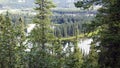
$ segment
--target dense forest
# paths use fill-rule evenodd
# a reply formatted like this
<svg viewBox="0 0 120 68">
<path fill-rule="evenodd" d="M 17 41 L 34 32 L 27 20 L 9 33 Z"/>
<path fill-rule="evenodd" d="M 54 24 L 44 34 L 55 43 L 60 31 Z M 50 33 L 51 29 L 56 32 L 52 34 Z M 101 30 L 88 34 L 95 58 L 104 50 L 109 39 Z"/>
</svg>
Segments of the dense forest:
<svg viewBox="0 0 120 68">
<path fill-rule="evenodd" d="M 119 44 L 120 38 L 120 6 L 119 8 L 120 1 L 118 0 L 82 0 L 84 1 L 78 0 L 77 2 L 73 3 L 79 10 L 56 10 L 52 10 L 51 12 L 51 9 L 55 8 L 55 7 L 54 3 L 50 0 L 35 0 L 36 8 L 34 8 L 34 10 L 36 14 L 22 13 L 14 14 L 16 13 L 10 13 L 9 10 L 7 12 L 0 14 L 0 68 L 119 68 L 120 66 L 120 42 Z M 92 39 L 92 41 L 90 45 L 90 49 L 89 54 L 85 54 L 81 48 L 80 49 L 79 43 L 83 43 L 79 40 L 85 40 L 88 39 Z M 33 24 L 36 26 L 28 33 L 27 29 L 29 24 Z M 92 10 L 92 8 L 90 8 L 96 6 L 94 5 L 101 5 L 101 7 L 96 11 Z M 86 44 L 82 44 L 83 47 Z"/>
</svg>

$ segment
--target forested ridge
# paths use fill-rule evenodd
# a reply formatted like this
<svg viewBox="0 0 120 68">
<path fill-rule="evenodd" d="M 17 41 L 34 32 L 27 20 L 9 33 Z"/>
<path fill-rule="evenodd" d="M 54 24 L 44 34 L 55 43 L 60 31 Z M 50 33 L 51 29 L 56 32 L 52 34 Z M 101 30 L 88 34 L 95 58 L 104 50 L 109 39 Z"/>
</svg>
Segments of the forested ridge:
<svg viewBox="0 0 120 68">
<path fill-rule="evenodd" d="M 55 10 L 57 9 L 52 10 L 50 9 L 56 8 L 55 7 L 54 3 L 50 0 L 35 0 L 34 4 L 36 4 L 35 8 L 34 9 L 35 14 L 23 13 L 12 13 L 8 11 L 4 13 L 0 14 L 0 68 L 119 68 L 120 66 L 120 42 L 119 44 L 120 38 L 120 5 L 119 7 L 120 1 L 118 0 L 82 0 L 84 1 L 78 0 L 77 2 L 73 3 L 78 9 L 64 10 L 65 9 Z M 92 39 L 90 46 L 89 54 L 85 54 L 85 53 L 78 43 L 82 43 L 82 40 L 91 39 Z M 34 24 L 34 28 L 29 32 L 28 31 L 28 25 L 30 24 Z M 100 5 L 101 7 L 96 11 L 91 8 L 95 6 L 96 5 Z M 83 47 L 87 44 L 82 44 Z"/>
</svg>

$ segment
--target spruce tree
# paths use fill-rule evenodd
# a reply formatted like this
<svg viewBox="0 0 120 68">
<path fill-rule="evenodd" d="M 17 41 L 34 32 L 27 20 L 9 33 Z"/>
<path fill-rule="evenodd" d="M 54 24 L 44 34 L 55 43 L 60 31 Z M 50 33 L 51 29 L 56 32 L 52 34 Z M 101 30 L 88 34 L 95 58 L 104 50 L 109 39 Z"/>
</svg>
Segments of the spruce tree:
<svg viewBox="0 0 120 68">
<path fill-rule="evenodd" d="M 14 27 L 15 32 L 16 40 L 17 45 L 16 43 L 17 47 L 16 45 L 16 54 L 17 52 L 16 57 L 17 55 L 16 59 L 17 57 L 16 63 L 17 61 L 16 66 L 16 67 L 20 67 L 21 68 L 25 67 L 25 58 L 24 60 L 25 56 L 26 52 L 25 54 L 26 47 L 25 43 L 26 45 L 26 41 L 25 28 L 25 24 L 22 18 L 19 18 L 18 21 L 18 23 L 13 24 L 17 26 Z"/>
<path fill-rule="evenodd" d="M 5 51 L 1 53 L 4 53 L 4 56 L 2 60 L 3 60 L 4 63 L 5 61 L 5 65 L 8 65 L 6 67 L 14 68 L 16 66 L 14 65 L 15 63 L 14 64 L 15 60 L 13 60 L 15 56 L 15 49 L 16 43 L 14 35 L 15 35 L 14 30 L 12 27 L 12 25 L 10 19 L 8 15 L 8 12 L 7 15 L 0 18 L 3 19 L 1 21 L 3 20 L 3 22 L 1 22 L 1 43 L 1 47 L 4 48 L 0 50 Z M 1 55 L 1 57 L 2 57 L 2 56 Z"/>
<path fill-rule="evenodd" d="M 119 26 L 120 22 L 119 24 L 120 20 L 120 6 L 119 8 L 120 1 L 118 0 L 100 0 L 102 1 L 95 0 L 91 0 L 86 2 L 84 1 L 80 1 L 80 5 L 81 5 L 83 6 L 78 6 L 79 4 L 79 3 L 77 4 L 76 2 L 76 6 L 78 7 L 86 6 L 90 6 L 96 4 L 101 4 L 102 6 L 98 11 L 98 15 L 97 13 L 95 20 L 89 25 L 90 27 L 88 28 L 92 29 L 89 31 L 97 31 L 95 30 L 99 31 L 98 34 L 93 36 L 94 42 L 97 41 L 95 42 L 100 42 L 100 47 L 98 48 L 102 51 L 99 54 L 99 60 L 100 68 L 119 68 L 120 66 L 120 58 L 119 60 L 120 54 L 120 42 L 119 44 L 120 38 L 119 40 L 120 34 L 120 24 Z"/>
<path fill-rule="evenodd" d="M 65 59 L 63 54 L 63 50 L 62 46 L 63 48 L 62 41 L 59 39 L 61 39 L 61 35 L 59 34 L 58 40 L 57 38 L 53 43 L 54 43 L 53 49 L 54 51 L 53 50 L 54 54 L 53 54 L 55 57 L 54 64 L 54 68 L 62 68 L 64 65 L 64 61 Z"/>
<path fill-rule="evenodd" d="M 1 37 L 0 42 L 0 56 L 1 54 L 0 59 L 0 68 L 14 68 L 18 67 L 22 68 L 21 65 L 23 66 L 24 64 L 23 65 L 24 61 L 22 60 L 23 58 L 23 54 L 25 51 L 24 44 L 23 44 L 25 41 L 24 29 L 21 24 L 20 26 L 21 23 L 16 26 L 13 26 L 16 24 L 12 23 L 12 22 L 9 16 L 9 15 L 8 11 L 7 14 L 5 16 L 3 15 L 0 16 L 0 39 Z"/>
<path fill-rule="evenodd" d="M 5 60 L 6 54 L 5 50 L 6 52 L 6 46 L 2 46 L 5 44 L 4 37 L 3 35 L 5 27 L 4 29 L 5 25 L 3 24 L 5 23 L 5 19 L 1 14 L 0 16 L 0 39 L 1 37 L 0 42 L 0 56 L 1 54 L 0 59 L 0 66 L 1 68 L 5 68 L 5 67 L 7 60 Z"/>
<path fill-rule="evenodd" d="M 16 61 L 16 44 L 17 46 L 16 38 L 15 34 L 16 34 L 10 19 L 9 17 L 9 13 L 7 12 L 8 13 L 4 16 L 1 15 L 0 19 L 1 17 L 1 24 L 0 22 L 1 26 L 0 24 L 1 29 L 1 33 L 0 34 L 1 40 L 0 41 L 1 45 L 0 45 L 2 49 L 0 50 L 2 50 L 1 53 L 2 54 L 4 55 L 2 57 L 1 55 L 1 60 L 2 60 L 1 64 L 4 64 L 0 66 L 4 68 L 5 67 L 6 68 L 7 67 L 11 68 L 15 68 Z M 14 58 L 15 60 L 13 60 Z"/>
<path fill-rule="evenodd" d="M 49 49 L 48 48 L 51 43 L 51 40 L 52 42 L 54 36 L 53 34 L 52 27 L 50 21 L 51 23 L 50 18 L 51 12 L 51 8 L 55 7 L 54 6 L 52 2 L 53 1 L 45 0 L 36 0 L 35 3 L 37 7 L 35 9 L 37 14 L 36 15 L 33 21 L 36 26 L 35 27 L 30 34 L 30 41 L 32 42 L 33 46 L 32 50 L 30 51 L 33 52 L 34 52 L 34 54 L 32 58 L 33 60 L 33 67 L 38 68 L 49 68 L 51 67 L 50 58 L 51 58 L 49 53 Z"/>
<path fill-rule="evenodd" d="M 74 25 L 75 30 L 74 28 L 75 32 L 74 33 L 76 37 L 73 43 L 74 45 L 74 51 L 72 52 L 71 53 L 68 58 L 67 60 L 66 67 L 69 68 L 81 68 L 83 63 L 83 56 L 81 51 L 78 45 L 79 37 L 78 39 L 79 32 L 77 24 L 76 25 L 75 27 Z"/>
</svg>

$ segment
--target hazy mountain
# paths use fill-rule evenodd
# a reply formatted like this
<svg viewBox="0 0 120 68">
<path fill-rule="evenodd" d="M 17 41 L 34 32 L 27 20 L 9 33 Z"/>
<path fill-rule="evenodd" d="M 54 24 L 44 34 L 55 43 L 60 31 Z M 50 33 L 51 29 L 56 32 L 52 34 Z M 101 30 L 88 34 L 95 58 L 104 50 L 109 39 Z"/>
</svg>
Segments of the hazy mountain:
<svg viewBox="0 0 120 68">
<path fill-rule="evenodd" d="M 77 0 L 53 0 L 57 6 L 57 7 L 62 8 L 74 8 L 75 6 L 74 7 L 74 2 L 79 1 Z"/>
<path fill-rule="evenodd" d="M 1 6 L 5 8 L 33 8 L 35 6 L 34 1 L 36 0 L 0 0 L 0 6 Z M 58 8 L 73 8 L 74 6 L 74 1 L 76 0 L 53 0 L 55 4 L 57 7 Z"/>
<path fill-rule="evenodd" d="M 34 6 L 34 0 L 3 0 L 5 1 L 1 0 L 0 1 L 0 6 L 1 4 L 3 8 L 30 8 Z"/>
</svg>

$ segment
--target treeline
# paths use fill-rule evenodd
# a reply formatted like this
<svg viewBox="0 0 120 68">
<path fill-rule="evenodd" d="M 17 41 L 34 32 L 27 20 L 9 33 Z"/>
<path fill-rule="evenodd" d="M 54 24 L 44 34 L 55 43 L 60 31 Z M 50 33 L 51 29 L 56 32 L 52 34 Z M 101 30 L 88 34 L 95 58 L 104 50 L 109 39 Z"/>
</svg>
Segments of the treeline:
<svg viewBox="0 0 120 68">
<path fill-rule="evenodd" d="M 94 65 L 91 65 L 92 63 L 86 65 L 86 63 L 93 62 L 94 59 L 88 57 L 83 55 L 78 45 L 79 39 L 78 35 L 81 33 L 84 33 L 85 31 L 82 25 L 84 23 L 90 23 L 88 22 L 94 18 L 91 16 L 83 16 L 83 18 L 77 15 L 58 15 L 52 17 L 52 20 L 50 20 L 51 14 L 51 8 L 55 6 L 52 3 L 52 2 L 41 0 L 36 0 L 36 4 L 40 4 L 35 9 L 37 13 L 34 17 L 34 15 L 26 14 L 12 14 L 8 12 L 2 15 L 0 15 L 0 68 L 83 68 L 86 66 L 90 67 L 88 66 L 94 67 Z M 31 23 L 36 24 L 35 27 L 30 33 L 26 34 L 26 27 L 28 23 Z M 73 36 L 75 37 L 74 41 L 65 40 L 61 40 L 61 38 L 67 37 L 71 37 L 69 36 Z M 51 27 L 51 24 L 54 28 L 54 31 Z M 68 43 L 69 44 L 65 45 L 67 41 Z M 84 19 L 88 18 L 87 19 L 87 20 Z"/>
<path fill-rule="evenodd" d="M 79 34 L 83 33 L 85 32 L 81 30 L 84 30 L 82 28 L 82 24 L 80 23 L 63 23 L 65 24 L 55 25 L 54 34 L 56 37 L 60 37 L 58 36 L 63 37 L 68 37 L 75 36 L 75 30 L 77 26 L 78 28 Z"/>
<path fill-rule="evenodd" d="M 43 32 L 42 28 L 39 28 L 37 25 L 27 37 L 26 32 L 26 30 L 25 32 L 26 27 L 25 23 L 23 19 L 24 18 L 19 18 L 15 20 L 17 21 L 12 21 L 12 18 L 11 20 L 9 14 L 7 11 L 6 15 L 0 15 L 0 36 L 1 40 L 0 41 L 0 68 L 61 68 L 59 67 L 68 68 L 76 67 L 78 68 L 83 66 L 84 57 L 81 51 L 77 45 L 77 41 L 78 37 L 77 38 L 78 32 L 78 28 L 76 25 L 74 29 L 74 34 L 76 37 L 75 41 L 74 42 L 68 41 L 62 41 L 61 39 L 62 37 L 60 36 L 56 37 L 55 35 L 54 37 L 54 32 L 50 31 L 53 29 L 47 26 L 51 24 L 49 24 L 44 26 L 45 29 Z M 49 31 L 51 32 L 44 33 L 45 30 L 46 31 L 50 30 Z M 66 47 L 66 42 L 68 42 L 68 44 Z M 59 32 L 58 36 L 60 34 Z M 43 25 L 40 26 L 42 27 Z M 45 34 L 42 34 L 43 33 Z"/>
<path fill-rule="evenodd" d="M 80 15 L 83 14 L 81 15 L 88 14 L 93 14 L 94 15 L 98 12 L 95 10 L 86 10 L 78 8 L 70 9 L 72 8 L 62 8 L 64 9 L 60 8 L 62 9 L 54 9 L 51 11 L 55 14 L 61 14 L 59 15 L 66 14 L 77 14 L 75 15 L 80 14 Z"/>
<path fill-rule="evenodd" d="M 87 17 L 87 14 L 85 15 L 80 14 L 82 15 L 72 14 L 66 15 L 68 14 L 63 14 L 61 15 L 55 15 L 51 17 L 53 19 L 51 21 L 56 24 L 70 23 L 74 23 L 78 22 L 81 23 L 85 23 L 90 21 L 95 17 L 93 16 L 89 16 L 89 13 Z"/>
<path fill-rule="evenodd" d="M 85 24 L 89 23 L 93 20 L 94 16 L 89 16 L 81 15 L 83 16 L 75 15 L 76 16 L 70 15 L 59 15 L 57 16 L 58 15 L 52 17 L 52 21 L 54 25 L 55 29 L 54 27 L 54 32 L 55 36 L 59 37 L 57 36 L 61 35 L 61 37 L 66 37 L 75 36 L 75 28 L 78 27 L 79 34 L 84 33 L 87 31 Z"/>
<path fill-rule="evenodd" d="M 83 56 L 80 49 L 79 48 L 77 42 L 78 44 L 78 27 L 76 26 L 74 30 L 74 34 L 76 38 L 73 40 L 76 40 L 72 42 L 73 44 L 72 46 L 70 42 L 69 41 L 68 46 L 63 45 L 64 41 L 61 40 L 62 37 L 57 37 L 54 35 L 54 31 L 51 27 L 51 22 L 50 18 L 51 12 L 49 11 L 54 5 L 48 0 L 36 0 L 36 4 L 39 4 L 39 6 L 35 9 L 38 13 L 34 18 L 32 23 L 36 24 L 35 28 L 28 34 L 26 36 L 25 28 L 26 30 L 26 24 L 25 26 L 26 21 L 24 19 L 24 14 L 21 18 L 17 18 L 18 16 L 13 17 L 8 11 L 5 15 L 0 15 L 0 68 L 81 68 L 83 64 Z"/>
<path fill-rule="evenodd" d="M 19 20 L 17 19 L 21 17 L 27 26 L 27 24 L 30 24 L 34 22 L 32 21 L 34 17 L 34 16 L 28 13 L 18 13 L 20 12 L 16 13 L 18 12 L 14 13 L 7 11 L 9 16 L 10 17 L 12 22 L 15 23 L 17 22 L 15 21 Z M 4 12 L 3 15 L 6 15 L 6 12 Z"/>
<path fill-rule="evenodd" d="M 74 36 L 75 35 L 74 32 L 74 27 L 78 27 L 79 33 L 80 35 L 80 33 L 84 33 L 88 30 L 86 30 L 86 26 L 84 26 L 84 24 L 89 23 L 93 20 L 94 16 L 88 16 L 90 15 L 87 16 L 82 14 L 78 15 L 74 14 L 76 15 L 72 14 L 69 15 L 65 14 L 63 15 L 55 14 L 49 18 L 51 18 L 51 21 L 53 25 L 51 26 L 55 27 L 54 30 L 54 35 L 58 37 L 58 33 L 59 35 L 60 33 L 61 37 L 65 37 Z M 17 18 L 22 17 L 24 22 L 25 22 L 25 25 L 33 23 L 33 18 L 34 20 L 35 15 L 29 14 L 25 14 L 23 13 L 19 14 L 9 13 L 9 17 L 10 17 L 13 23 L 17 23 L 16 20 L 17 22 Z M 5 12 L 4 14 L 6 14 Z"/>
</svg>

